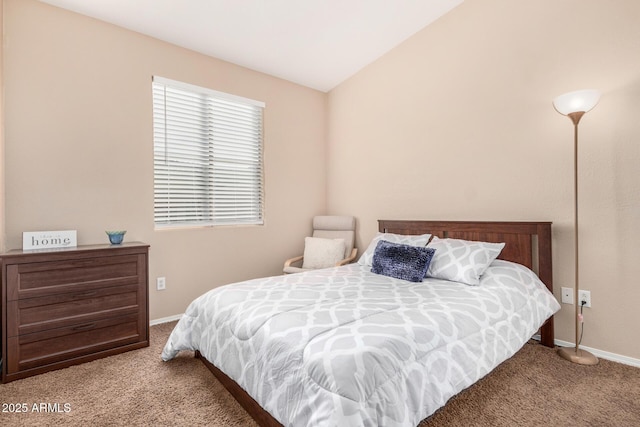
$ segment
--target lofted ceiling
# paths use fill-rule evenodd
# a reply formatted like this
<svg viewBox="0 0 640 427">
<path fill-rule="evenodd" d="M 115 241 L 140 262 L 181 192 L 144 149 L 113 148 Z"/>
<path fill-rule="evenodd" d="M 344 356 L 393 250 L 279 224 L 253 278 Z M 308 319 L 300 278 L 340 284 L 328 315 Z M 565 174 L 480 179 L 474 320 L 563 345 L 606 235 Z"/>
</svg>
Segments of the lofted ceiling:
<svg viewBox="0 0 640 427">
<path fill-rule="evenodd" d="M 460 4 L 464 0 L 39 0 L 49 4 L 85 15 L 223 60 L 325 92 L 330 90 L 417 32 Z"/>
</svg>

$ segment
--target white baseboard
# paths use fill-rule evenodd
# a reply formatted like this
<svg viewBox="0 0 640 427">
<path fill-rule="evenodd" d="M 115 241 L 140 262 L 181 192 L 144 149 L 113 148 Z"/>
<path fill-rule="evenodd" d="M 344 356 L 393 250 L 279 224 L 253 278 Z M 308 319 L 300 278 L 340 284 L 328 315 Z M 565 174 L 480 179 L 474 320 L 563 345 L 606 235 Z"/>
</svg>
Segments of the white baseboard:
<svg viewBox="0 0 640 427">
<path fill-rule="evenodd" d="M 580 348 L 590 352 L 596 356 L 600 358 L 636 367 L 640 367 L 640 359 L 633 358 L 589 347 L 581 345 L 580 344 Z M 574 343 L 561 340 L 555 339 L 554 344 L 561 347 L 573 347 L 576 345 Z M 538 334 L 531 337 L 534 339 L 540 341 L 540 335 Z"/>
<path fill-rule="evenodd" d="M 182 317 L 183 314 L 177 314 L 179 315 L 175 315 L 161 318 L 152 320 L 150 322 L 150 326 L 166 323 L 178 320 Z"/>
<path fill-rule="evenodd" d="M 640 367 L 640 359 L 633 358 L 597 349 L 581 345 L 580 344 L 580 348 L 590 352 L 591 353 L 600 358 L 636 367 Z M 575 343 L 568 342 L 556 339 L 554 342 L 557 346 L 566 347 L 574 347 Z"/>
</svg>

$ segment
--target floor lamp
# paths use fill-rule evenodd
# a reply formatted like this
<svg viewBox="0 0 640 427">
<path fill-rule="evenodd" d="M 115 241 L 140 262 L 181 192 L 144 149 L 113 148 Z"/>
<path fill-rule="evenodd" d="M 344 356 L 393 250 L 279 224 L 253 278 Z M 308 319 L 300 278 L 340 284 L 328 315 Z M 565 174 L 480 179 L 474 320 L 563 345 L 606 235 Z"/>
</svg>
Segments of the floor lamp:
<svg viewBox="0 0 640 427">
<path fill-rule="evenodd" d="M 575 231 L 574 235 L 575 271 L 574 301 L 575 307 L 575 348 L 565 347 L 559 349 L 558 354 L 565 359 L 578 364 L 587 365 L 594 365 L 598 363 L 597 357 L 585 350 L 579 348 L 580 341 L 579 332 L 579 326 L 582 321 L 579 309 L 579 283 L 578 230 L 578 159 L 577 155 L 578 149 L 578 123 L 584 114 L 594 108 L 600 98 L 600 93 L 595 90 L 582 90 L 568 93 L 557 97 L 553 101 L 554 108 L 561 114 L 568 116 L 572 121 L 574 125 L 574 227 Z"/>
</svg>

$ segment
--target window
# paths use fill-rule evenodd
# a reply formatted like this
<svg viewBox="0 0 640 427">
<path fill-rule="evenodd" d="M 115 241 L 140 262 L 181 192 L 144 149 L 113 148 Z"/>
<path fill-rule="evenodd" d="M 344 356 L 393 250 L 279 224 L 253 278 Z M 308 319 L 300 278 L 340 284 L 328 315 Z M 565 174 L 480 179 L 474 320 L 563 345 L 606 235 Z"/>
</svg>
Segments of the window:
<svg viewBox="0 0 640 427">
<path fill-rule="evenodd" d="M 152 86 L 153 94 L 154 162 L 154 219 L 156 227 L 173 226 L 252 224 L 262 224 L 264 199 L 262 125 L 264 103 L 154 76 Z"/>
</svg>

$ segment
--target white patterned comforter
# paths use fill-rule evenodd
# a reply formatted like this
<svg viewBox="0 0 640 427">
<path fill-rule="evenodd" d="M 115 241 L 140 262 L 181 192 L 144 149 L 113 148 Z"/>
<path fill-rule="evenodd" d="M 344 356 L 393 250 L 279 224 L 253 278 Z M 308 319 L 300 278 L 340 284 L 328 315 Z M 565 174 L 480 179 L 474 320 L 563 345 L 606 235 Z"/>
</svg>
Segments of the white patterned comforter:
<svg viewBox="0 0 640 427">
<path fill-rule="evenodd" d="M 479 287 L 434 279 L 413 283 L 371 273 L 369 267 L 356 264 L 304 273 L 246 281 L 213 289 L 192 302 L 170 336 L 162 353 L 163 360 L 170 360 L 181 350 L 196 350 L 240 385 L 265 409 L 285 426 L 415 426 L 442 406 L 453 396 L 474 383 L 519 350 L 547 319 L 560 308 L 554 297 L 530 270 L 518 264 L 497 260 L 484 273 Z"/>
</svg>

